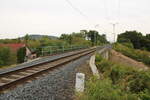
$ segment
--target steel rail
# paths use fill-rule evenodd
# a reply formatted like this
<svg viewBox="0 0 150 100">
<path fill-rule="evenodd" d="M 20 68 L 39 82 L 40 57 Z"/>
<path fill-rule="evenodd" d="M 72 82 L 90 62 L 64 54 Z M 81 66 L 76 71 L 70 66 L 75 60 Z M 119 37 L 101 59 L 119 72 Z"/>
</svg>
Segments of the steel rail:
<svg viewBox="0 0 150 100">
<path fill-rule="evenodd" d="M 86 55 L 93 53 L 93 52 L 97 50 L 94 48 L 89 48 L 91 49 L 80 51 L 82 52 L 75 53 L 58 59 L 56 59 L 50 62 L 46 62 L 42 64 L 50 63 L 63 59 L 61 60 L 63 61 L 57 64 L 52 66 L 45 69 L 41 69 L 40 71 L 35 72 L 28 75 L 26 75 L 23 77 L 16 79 L 12 80 L 14 81 L 7 82 L 2 85 L 0 85 L 0 91 L 3 91 L 8 89 L 12 87 L 13 87 L 13 86 L 26 81 L 29 80 L 34 77 L 42 74 L 43 73 L 44 73 L 58 67 L 70 62 L 79 58 Z M 8 72 L 9 75 L 19 71 L 23 72 L 23 70 L 27 71 L 29 69 L 25 68 L 17 70 L 16 70 L 12 72 Z M 37 66 L 41 65 L 41 64 L 37 64 L 39 65 L 35 65 Z M 2 74 L 0 77 L 2 78 L 3 76 Z M 28 68 L 32 68 L 33 66 L 29 67 Z M 5 76 L 7 73 L 4 73 Z M 66 60 L 62 60 L 64 59 L 66 59 Z M 43 67 L 41 66 L 40 66 L 41 68 Z"/>
<path fill-rule="evenodd" d="M 68 55 L 61 57 L 60 57 L 53 59 L 50 60 L 48 59 L 44 61 L 40 61 L 37 63 L 32 64 L 24 67 L 22 68 L 18 66 L 18 69 L 15 69 L 13 70 L 0 73 L 0 77 L 10 74 L 14 72 L 26 69 L 36 66 L 42 65 L 47 63 L 51 62 L 64 58 L 72 56 L 76 54 L 82 53 L 86 51 L 89 51 L 97 48 L 91 48 L 89 49 L 85 49 L 80 51 L 76 51 L 76 52 L 69 55 Z"/>
</svg>

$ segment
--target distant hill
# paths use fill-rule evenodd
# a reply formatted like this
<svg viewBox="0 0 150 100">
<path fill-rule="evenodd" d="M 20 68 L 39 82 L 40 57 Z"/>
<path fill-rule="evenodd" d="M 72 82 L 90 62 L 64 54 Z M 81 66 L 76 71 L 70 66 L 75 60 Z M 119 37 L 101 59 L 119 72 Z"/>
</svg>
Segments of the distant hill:
<svg viewBox="0 0 150 100">
<path fill-rule="evenodd" d="M 40 39 L 44 37 L 47 37 L 51 39 L 57 39 L 59 38 L 55 36 L 43 35 L 28 35 L 30 36 L 30 40 L 31 39 L 37 40 Z M 22 36 L 22 38 L 23 38 L 23 37 Z"/>
</svg>

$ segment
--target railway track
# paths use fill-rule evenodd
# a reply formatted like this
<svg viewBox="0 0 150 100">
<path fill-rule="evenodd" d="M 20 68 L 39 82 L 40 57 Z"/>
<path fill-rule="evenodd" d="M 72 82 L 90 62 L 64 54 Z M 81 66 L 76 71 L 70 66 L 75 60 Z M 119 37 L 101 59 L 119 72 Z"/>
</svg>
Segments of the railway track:
<svg viewBox="0 0 150 100">
<path fill-rule="evenodd" d="M 86 49 L 78 51 L 75 52 L 69 55 L 65 56 L 55 59 L 51 60 L 52 61 L 47 61 L 40 63 L 34 64 L 34 65 L 21 68 L 6 72 L 2 73 L 0 73 L 0 93 L 1 93 L 7 90 L 10 90 L 18 86 L 19 85 L 21 85 L 27 82 L 33 81 L 32 80 L 37 78 L 42 75 L 47 75 L 45 74 L 49 72 L 50 71 L 51 71 L 56 68 L 61 67 L 62 65 L 66 64 L 83 56 L 93 53 L 95 50 L 96 52 L 96 48 L 89 48 L 91 49 Z"/>
</svg>

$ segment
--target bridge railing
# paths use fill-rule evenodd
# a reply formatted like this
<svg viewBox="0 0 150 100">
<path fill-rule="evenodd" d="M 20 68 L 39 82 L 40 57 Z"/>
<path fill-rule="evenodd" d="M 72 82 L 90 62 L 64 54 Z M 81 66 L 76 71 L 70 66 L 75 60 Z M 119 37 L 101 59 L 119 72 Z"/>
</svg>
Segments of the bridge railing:
<svg viewBox="0 0 150 100">
<path fill-rule="evenodd" d="M 52 55 L 55 54 L 62 53 L 70 51 L 72 51 L 82 49 L 90 47 L 88 46 L 75 46 L 71 45 L 69 46 L 48 46 L 42 47 L 40 52 L 42 53 L 40 53 L 42 57 L 43 56 Z"/>
</svg>

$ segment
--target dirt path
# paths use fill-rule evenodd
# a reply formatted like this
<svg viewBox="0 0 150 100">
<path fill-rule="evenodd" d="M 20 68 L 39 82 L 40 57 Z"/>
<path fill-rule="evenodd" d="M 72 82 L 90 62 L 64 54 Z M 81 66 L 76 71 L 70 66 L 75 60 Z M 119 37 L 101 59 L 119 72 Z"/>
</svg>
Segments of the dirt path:
<svg viewBox="0 0 150 100">
<path fill-rule="evenodd" d="M 110 60 L 114 62 L 115 62 L 129 66 L 138 67 L 138 68 L 146 70 L 149 69 L 148 66 L 147 66 L 141 62 L 139 62 L 128 57 L 120 53 L 115 51 L 116 50 L 111 50 L 111 55 Z"/>
</svg>

